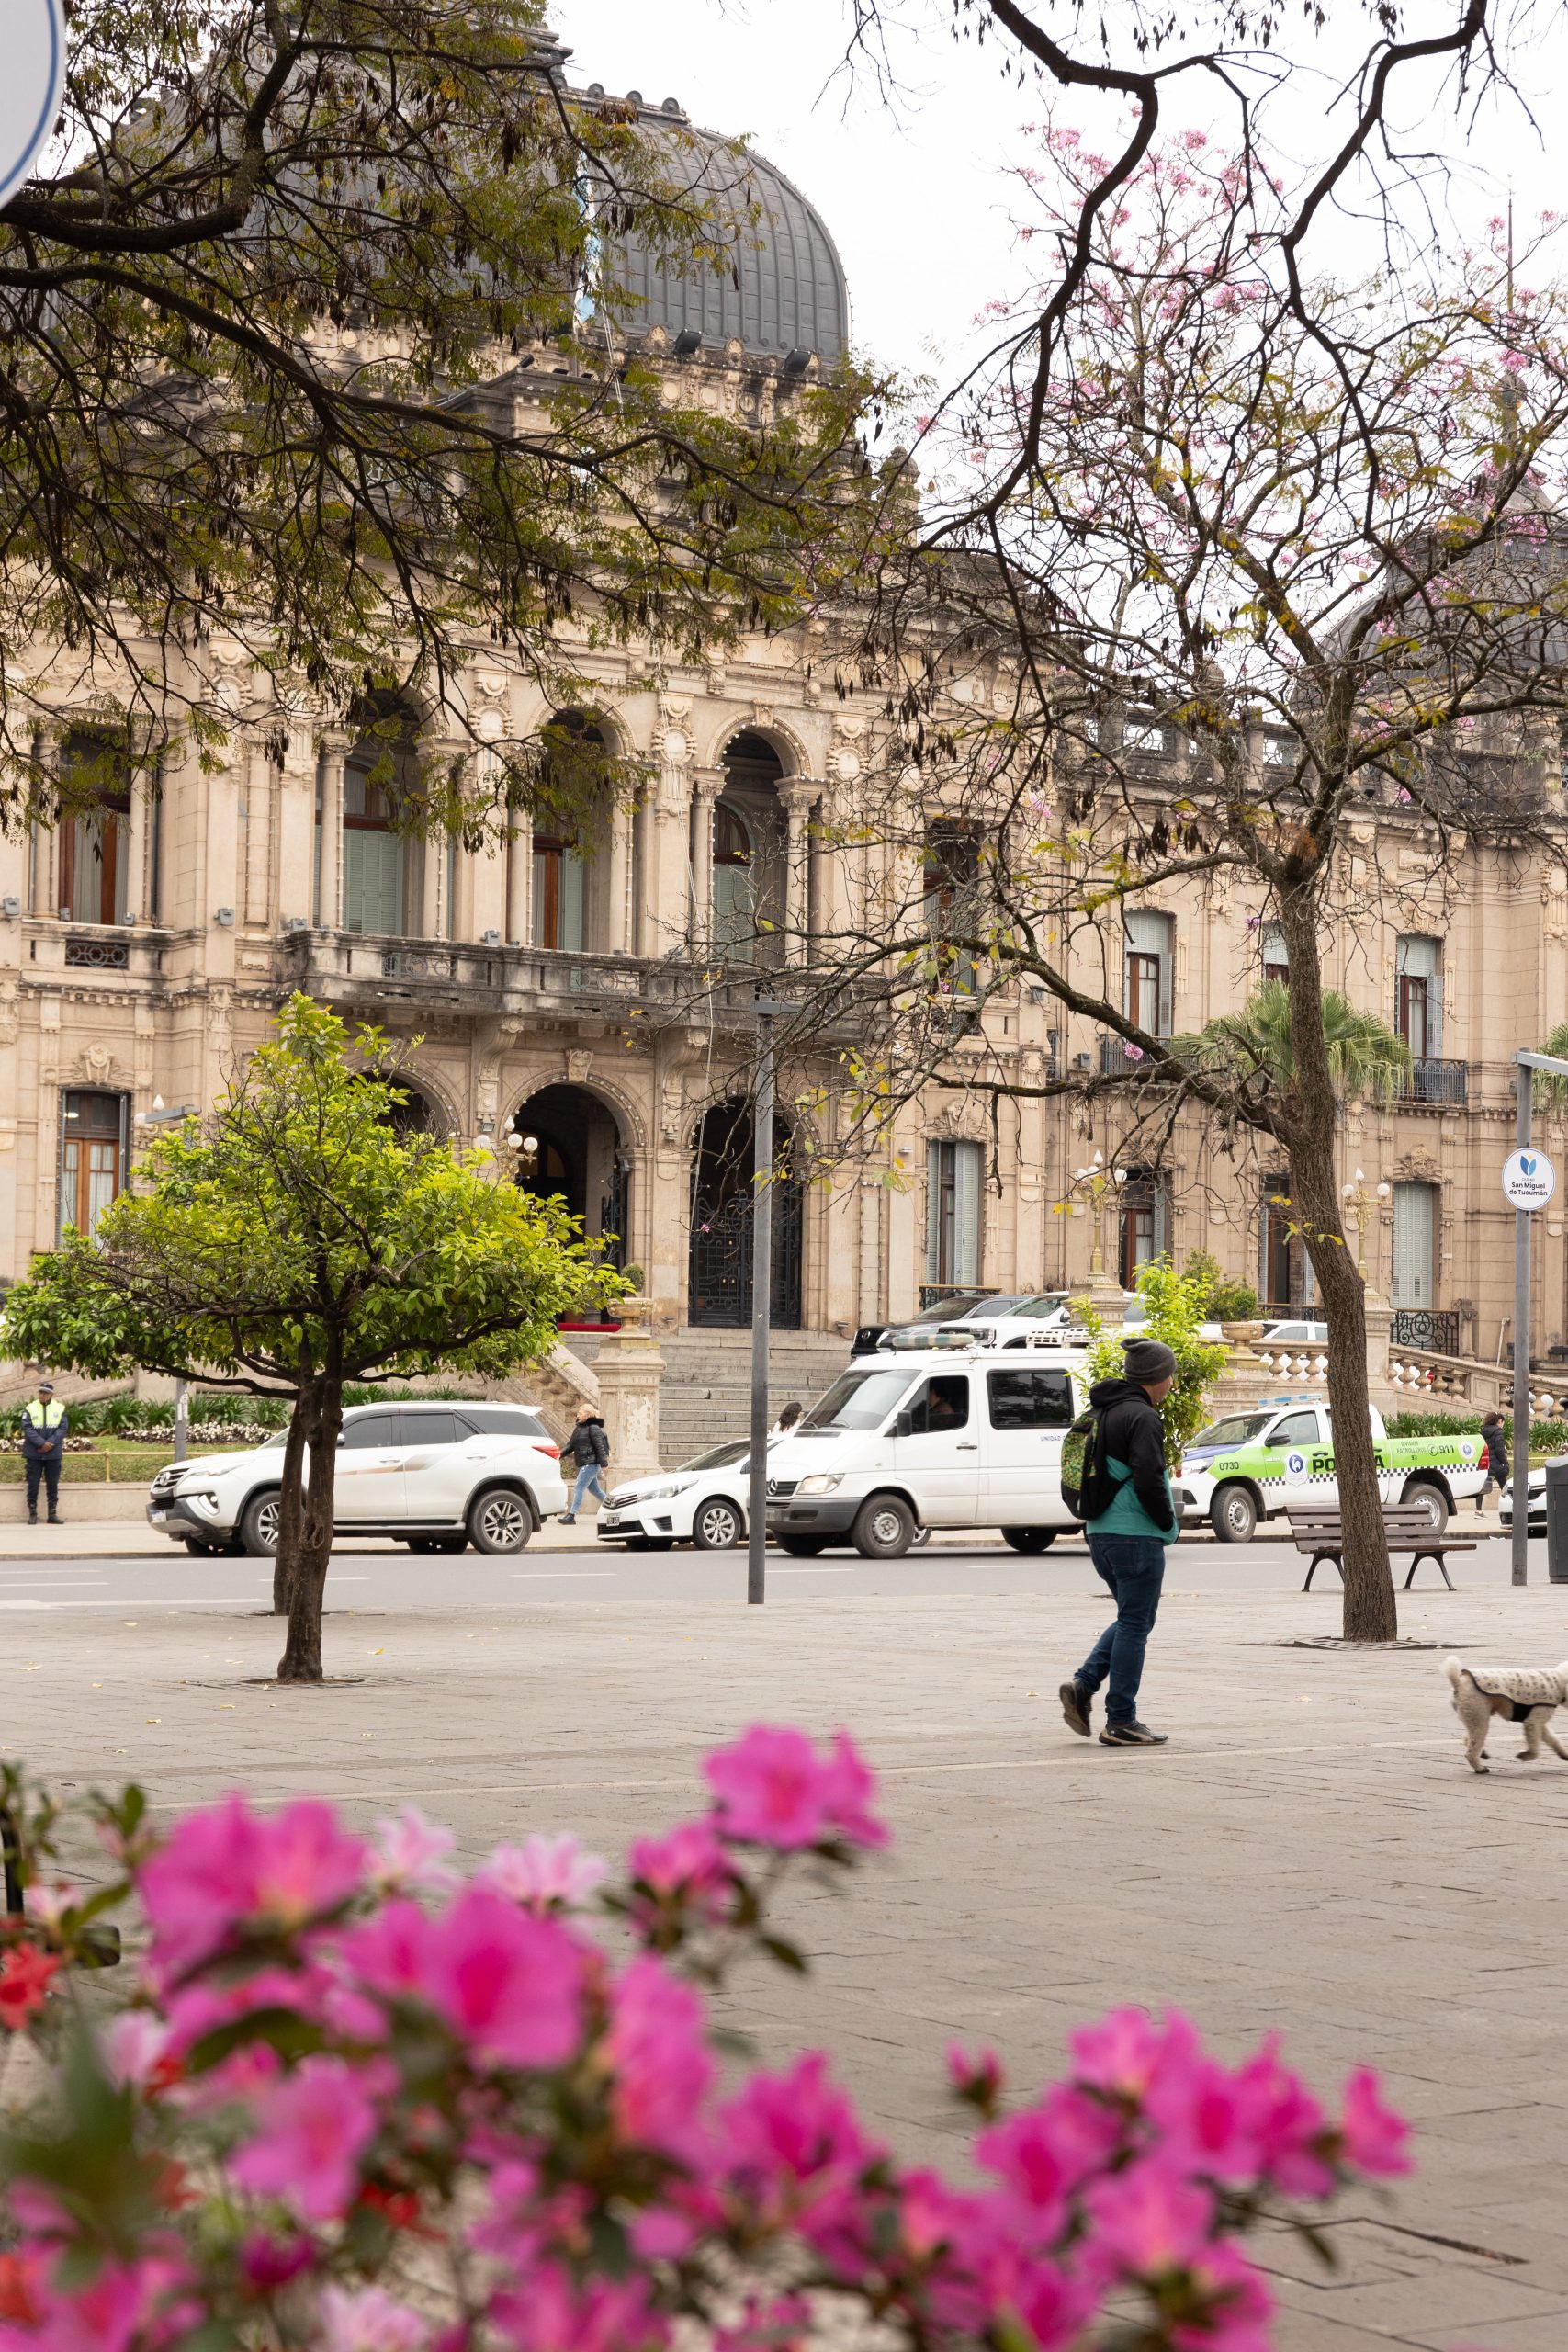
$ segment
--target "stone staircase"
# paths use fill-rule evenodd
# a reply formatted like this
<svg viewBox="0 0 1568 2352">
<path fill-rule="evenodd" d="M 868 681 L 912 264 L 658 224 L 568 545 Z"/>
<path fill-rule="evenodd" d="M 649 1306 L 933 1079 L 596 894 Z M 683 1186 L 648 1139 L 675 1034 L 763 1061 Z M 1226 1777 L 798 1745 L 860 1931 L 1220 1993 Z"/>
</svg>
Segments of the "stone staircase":
<svg viewBox="0 0 1568 2352">
<path fill-rule="evenodd" d="M 660 1450 L 664 1466 L 671 1466 L 715 1444 L 748 1436 L 750 1422 L 750 1332 L 705 1329 L 659 1333 L 658 1343 L 664 1366 L 660 1395 Z M 771 1351 L 770 1404 L 773 1417 L 792 1398 L 809 1405 L 850 1362 L 849 1340 L 833 1333 L 783 1332 L 773 1334 Z M 570 1334 L 571 1351 L 590 1366 L 598 1343 L 582 1333 Z"/>
</svg>

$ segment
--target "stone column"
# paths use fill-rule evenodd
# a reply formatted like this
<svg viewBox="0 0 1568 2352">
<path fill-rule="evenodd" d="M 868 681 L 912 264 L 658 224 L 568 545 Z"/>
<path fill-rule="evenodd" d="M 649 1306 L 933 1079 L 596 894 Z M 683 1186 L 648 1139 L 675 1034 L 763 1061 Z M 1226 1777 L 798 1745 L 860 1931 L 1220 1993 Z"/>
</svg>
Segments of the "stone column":
<svg viewBox="0 0 1568 2352">
<path fill-rule="evenodd" d="M 343 927 L 343 855 L 344 763 L 354 740 L 344 729 L 326 729 L 319 739 L 321 784 L 318 855 L 319 889 L 315 919 L 320 928 L 335 931 Z"/>
<path fill-rule="evenodd" d="M 147 852 L 149 832 L 150 796 L 154 787 L 155 771 L 134 775 L 131 782 L 126 835 L 127 866 L 126 908 L 129 922 L 145 922 L 149 911 L 149 896 L 147 887 Z"/>
<path fill-rule="evenodd" d="M 808 827 L 821 789 L 816 782 L 804 779 L 779 786 L 786 819 L 785 906 L 785 963 L 793 965 L 807 963 L 810 957 L 811 867 L 814 852 Z"/>
<path fill-rule="evenodd" d="M 660 1392 L 663 1360 L 647 1327 L 650 1301 L 636 1295 L 618 1303 L 622 1329 L 602 1340 L 593 1366 L 611 1450 L 608 1477 L 611 1488 L 622 1478 L 646 1475 L 660 1469 Z"/>
<path fill-rule="evenodd" d="M 713 933 L 714 810 L 726 779 L 722 770 L 697 770 L 694 776 L 692 824 L 692 944 L 702 948 L 711 943 Z"/>
<path fill-rule="evenodd" d="M 607 854 L 605 926 L 603 946 L 608 953 L 622 954 L 631 946 L 629 908 L 632 811 L 617 806 L 612 812 Z"/>
<path fill-rule="evenodd" d="M 509 944 L 530 945 L 532 942 L 533 818 L 529 809 L 513 811 L 514 820 L 513 835 L 507 846 L 508 866 L 507 876 L 505 935 Z"/>
</svg>

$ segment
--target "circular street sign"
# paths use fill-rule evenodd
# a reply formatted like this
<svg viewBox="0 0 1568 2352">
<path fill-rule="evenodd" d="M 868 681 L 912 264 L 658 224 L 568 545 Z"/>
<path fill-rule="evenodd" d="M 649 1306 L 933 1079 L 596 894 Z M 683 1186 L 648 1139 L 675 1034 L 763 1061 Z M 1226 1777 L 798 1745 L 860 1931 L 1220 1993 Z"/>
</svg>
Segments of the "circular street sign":
<svg viewBox="0 0 1568 2352">
<path fill-rule="evenodd" d="M 6 73 L 0 80 L 0 206 L 6 202 L 26 178 L 52 131 L 58 116 L 63 86 L 65 58 L 65 26 L 62 0 L 11 0 L 7 11 Z"/>
<path fill-rule="evenodd" d="M 1506 1199 L 1517 1210 L 1532 1212 L 1545 1206 L 1554 1195 L 1556 1178 L 1553 1164 L 1545 1154 L 1532 1148 L 1515 1149 L 1505 1161 L 1502 1175 L 1502 1188 Z"/>
</svg>

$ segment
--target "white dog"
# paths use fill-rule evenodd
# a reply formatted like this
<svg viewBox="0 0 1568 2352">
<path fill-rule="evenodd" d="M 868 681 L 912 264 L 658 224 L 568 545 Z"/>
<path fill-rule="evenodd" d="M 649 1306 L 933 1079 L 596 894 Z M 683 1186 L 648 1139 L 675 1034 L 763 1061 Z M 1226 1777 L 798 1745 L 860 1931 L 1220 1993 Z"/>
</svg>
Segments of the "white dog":
<svg viewBox="0 0 1568 2352">
<path fill-rule="evenodd" d="M 1452 1703 L 1464 1729 L 1466 1759 L 1477 1773 L 1488 1770 L 1485 1741 L 1489 1721 L 1495 1715 L 1524 1724 L 1524 1746 L 1519 1752 L 1519 1760 L 1540 1760 L 1543 1740 L 1561 1759 L 1568 1760 L 1568 1753 L 1547 1727 L 1555 1710 L 1568 1702 L 1568 1661 L 1551 1669 L 1468 1668 L 1452 1656 L 1444 1662 L 1443 1670 L 1452 1688 Z"/>
</svg>

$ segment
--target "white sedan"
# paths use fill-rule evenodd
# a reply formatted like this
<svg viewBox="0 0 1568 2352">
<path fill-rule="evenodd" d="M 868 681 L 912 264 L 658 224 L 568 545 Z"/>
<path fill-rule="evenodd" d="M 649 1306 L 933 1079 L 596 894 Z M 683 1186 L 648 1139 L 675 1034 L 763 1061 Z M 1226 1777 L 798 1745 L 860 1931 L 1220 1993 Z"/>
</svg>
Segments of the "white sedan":
<svg viewBox="0 0 1568 2352">
<path fill-rule="evenodd" d="M 701 1549 L 730 1548 L 746 1541 L 750 1450 L 748 1442 L 731 1442 L 705 1452 L 673 1470 L 620 1483 L 609 1494 L 596 1519 L 597 1537 L 635 1549 L 667 1549 L 682 1541 Z"/>
</svg>

